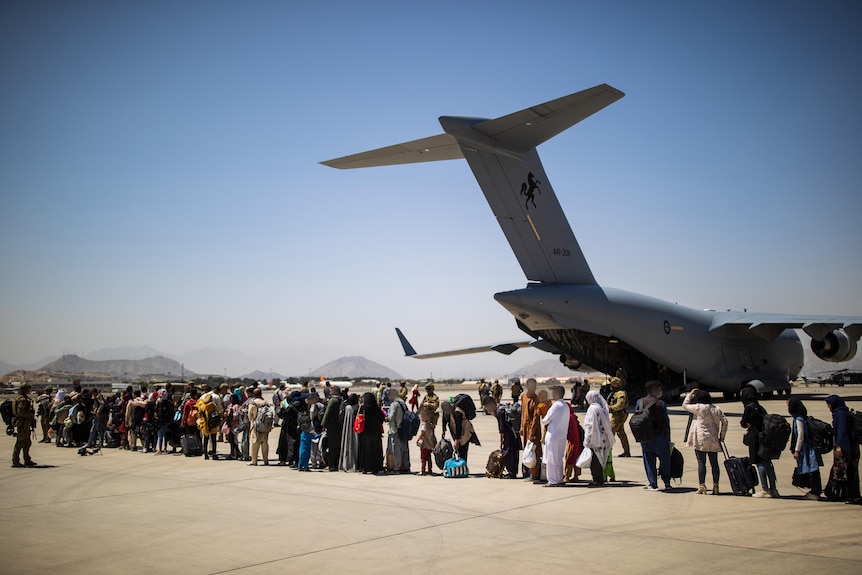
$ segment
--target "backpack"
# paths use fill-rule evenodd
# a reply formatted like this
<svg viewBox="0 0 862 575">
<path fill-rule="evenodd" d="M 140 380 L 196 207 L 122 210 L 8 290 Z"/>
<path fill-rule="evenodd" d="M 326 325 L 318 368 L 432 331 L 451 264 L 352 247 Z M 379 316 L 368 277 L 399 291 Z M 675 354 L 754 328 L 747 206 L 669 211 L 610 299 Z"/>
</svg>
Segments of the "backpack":
<svg viewBox="0 0 862 575">
<path fill-rule="evenodd" d="M 309 412 L 314 432 L 317 433 L 322 433 L 322 418 L 324 411 L 323 407 L 320 403 L 316 403 L 309 408 Z"/>
<path fill-rule="evenodd" d="M 763 429 L 758 436 L 759 442 L 758 456 L 767 460 L 779 459 L 781 453 L 786 447 L 791 434 L 791 427 L 782 416 L 775 414 L 768 414 L 763 417 Z"/>
<path fill-rule="evenodd" d="M 145 410 L 145 419 L 150 422 L 154 422 L 156 415 L 155 413 L 156 403 L 152 401 L 148 401 Z"/>
<path fill-rule="evenodd" d="M 650 412 L 650 408 L 656 403 L 657 399 L 654 398 L 649 404 L 642 402 L 640 408 L 636 410 L 629 420 L 629 425 L 636 441 L 642 443 L 652 441 L 656 436 L 656 424 Z"/>
<path fill-rule="evenodd" d="M 273 427 L 274 421 L 273 405 L 267 403 L 262 406 L 259 406 L 254 423 L 254 430 L 259 433 L 269 433 Z"/>
<path fill-rule="evenodd" d="M 474 400 L 468 394 L 457 394 L 452 401 L 452 404 L 457 408 L 461 408 L 468 420 L 473 420 L 476 416 L 476 410 Z"/>
<path fill-rule="evenodd" d="M 498 479 L 502 477 L 503 469 L 503 458 L 501 450 L 494 450 L 489 456 L 486 468 L 486 476 L 490 478 L 496 478 Z"/>
<path fill-rule="evenodd" d="M 198 419 L 198 408 L 196 404 L 191 406 L 189 410 L 187 418 L 184 424 L 189 427 L 196 427 Z"/>
<path fill-rule="evenodd" d="M 453 457 L 454 451 L 452 444 L 448 439 L 442 438 L 437 444 L 433 450 L 436 465 L 442 470 L 445 466 L 445 462 Z"/>
<path fill-rule="evenodd" d="M 671 478 L 678 480 L 681 484 L 684 468 L 684 459 L 680 450 L 673 447 L 671 447 L 670 456 L 670 462 Z M 661 475 L 661 466 L 659 466 L 658 474 Z"/>
<path fill-rule="evenodd" d="M 143 421 L 145 413 L 145 406 L 134 406 L 132 413 L 132 423 L 133 427 L 139 427 Z"/>
<path fill-rule="evenodd" d="M 854 409 L 850 409 L 851 417 L 852 415 L 857 440 L 859 444 L 862 444 L 862 412 L 858 412 Z"/>
<path fill-rule="evenodd" d="M 822 455 L 831 452 L 833 448 L 833 430 L 832 425 L 808 415 L 807 421 L 809 437 L 809 441 L 815 452 Z"/>
<path fill-rule="evenodd" d="M 522 415 L 521 404 L 517 402 L 509 404 L 503 406 L 504 408 L 506 421 L 511 427 L 516 435 L 520 435 L 520 430 Z"/>
<path fill-rule="evenodd" d="M 157 411 L 156 418 L 160 425 L 166 425 L 171 422 L 175 412 L 172 402 L 166 398 L 157 401 L 156 410 Z"/>
<path fill-rule="evenodd" d="M 3 423 L 10 427 L 13 426 L 13 402 L 9 399 L 5 399 L 0 406 L 0 415 L 2 418 Z"/>
<path fill-rule="evenodd" d="M 417 435 L 420 425 L 420 420 L 417 414 L 407 409 L 403 409 L 404 413 L 402 422 L 398 430 L 398 438 L 404 440 L 410 440 Z"/>
<path fill-rule="evenodd" d="M 302 433 L 311 433 L 313 428 L 311 419 L 310 415 L 306 412 L 301 412 L 297 419 L 297 426 L 298 430 Z"/>
</svg>

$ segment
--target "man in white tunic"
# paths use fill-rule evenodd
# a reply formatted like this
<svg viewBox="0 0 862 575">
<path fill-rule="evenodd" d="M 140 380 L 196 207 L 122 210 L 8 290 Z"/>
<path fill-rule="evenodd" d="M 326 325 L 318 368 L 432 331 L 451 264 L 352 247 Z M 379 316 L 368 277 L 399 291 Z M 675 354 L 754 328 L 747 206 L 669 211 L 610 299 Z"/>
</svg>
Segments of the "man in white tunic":
<svg viewBox="0 0 862 575">
<path fill-rule="evenodd" d="M 569 408 L 563 398 L 565 392 L 562 386 L 555 386 L 551 388 L 553 402 L 546 415 L 542 419 L 542 423 L 546 428 L 543 461 L 547 467 L 548 487 L 564 486 L 564 472 L 565 454 L 570 413 Z"/>
</svg>

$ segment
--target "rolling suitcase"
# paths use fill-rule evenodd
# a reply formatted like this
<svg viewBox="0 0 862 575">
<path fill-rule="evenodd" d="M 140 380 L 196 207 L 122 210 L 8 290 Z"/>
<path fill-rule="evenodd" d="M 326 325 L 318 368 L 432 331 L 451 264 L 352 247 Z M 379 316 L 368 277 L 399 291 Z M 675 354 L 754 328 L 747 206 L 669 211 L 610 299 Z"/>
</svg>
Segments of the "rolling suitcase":
<svg viewBox="0 0 862 575">
<path fill-rule="evenodd" d="M 727 450 L 726 445 L 722 442 L 721 444 L 723 453 L 725 457 L 725 467 L 730 483 L 733 494 L 739 496 L 747 496 L 751 495 L 754 489 L 758 484 L 757 474 L 755 469 L 748 457 L 730 457 Z"/>
<path fill-rule="evenodd" d="M 193 434 L 186 434 L 182 436 L 181 442 L 183 455 L 187 457 L 198 456 L 202 456 L 202 450 L 200 442 L 197 436 Z"/>
</svg>

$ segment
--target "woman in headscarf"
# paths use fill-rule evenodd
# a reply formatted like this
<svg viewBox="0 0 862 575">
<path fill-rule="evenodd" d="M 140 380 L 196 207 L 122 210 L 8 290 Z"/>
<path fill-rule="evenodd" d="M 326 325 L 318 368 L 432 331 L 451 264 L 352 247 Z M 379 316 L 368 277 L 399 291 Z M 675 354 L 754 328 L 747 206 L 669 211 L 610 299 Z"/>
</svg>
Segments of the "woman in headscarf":
<svg viewBox="0 0 862 575">
<path fill-rule="evenodd" d="M 687 446 L 694 448 L 698 466 L 698 494 L 708 494 L 705 482 L 706 476 L 706 461 L 708 456 L 712 473 L 713 485 L 712 494 L 718 495 L 720 472 L 718 461 L 718 453 L 721 449 L 721 443 L 727 434 L 728 421 L 722 410 L 713 404 L 709 391 L 694 389 L 684 399 L 682 407 L 694 416 L 688 433 Z"/>
<path fill-rule="evenodd" d="M 756 390 L 749 386 L 744 386 L 740 393 L 741 400 L 744 406 L 743 416 L 740 420 L 740 425 L 748 430 L 743 438 L 743 443 L 749 447 L 749 455 L 751 463 L 757 466 L 762 491 L 754 494 L 753 497 L 774 498 L 781 497 L 777 491 L 775 470 L 771 460 L 762 458 L 758 455 L 759 447 L 759 435 L 763 428 L 763 419 L 767 414 L 766 410 L 758 403 Z"/>
<path fill-rule="evenodd" d="M 341 436 L 341 451 L 339 457 L 339 470 L 347 472 L 352 472 L 356 471 L 357 465 L 357 458 L 359 446 L 359 436 L 354 432 L 353 428 L 359 404 L 359 399 L 358 395 L 354 393 L 349 395 L 345 401 L 343 412 Z"/>
<path fill-rule="evenodd" d="M 793 416 L 793 424 L 791 428 L 791 437 L 790 448 L 796 462 L 795 475 L 811 488 L 804 498 L 815 500 L 821 499 L 822 483 L 819 467 L 823 465 L 821 456 L 815 450 L 811 442 L 810 433 L 807 417 L 807 410 L 804 405 L 799 399 L 792 398 L 787 401 L 789 415 Z"/>
<path fill-rule="evenodd" d="M 588 407 L 585 417 L 584 428 L 584 447 L 591 448 L 593 456 L 591 464 L 592 481 L 589 485 L 604 485 L 603 471 L 615 439 L 612 431 L 609 411 L 605 400 L 598 391 L 589 391 L 586 395 L 586 400 Z"/>
<path fill-rule="evenodd" d="M 372 393 L 368 392 L 362 395 L 362 405 L 359 409 L 358 414 L 362 414 L 365 420 L 364 429 L 359 435 L 357 458 L 357 466 L 364 474 L 369 473 L 376 474 L 383 470 L 383 456 L 382 437 L 384 417 L 377 401 Z"/>
<path fill-rule="evenodd" d="M 290 428 L 296 428 L 298 414 L 296 410 L 292 405 L 291 396 L 284 395 L 278 405 L 275 407 L 278 418 L 281 419 L 281 425 L 276 452 L 278 456 L 278 466 L 286 466 L 295 449 L 296 445 Z"/>
<path fill-rule="evenodd" d="M 287 427 L 287 431 L 289 438 L 288 442 L 292 444 L 293 448 L 288 455 L 287 462 L 288 466 L 296 467 L 298 463 L 298 448 L 300 436 L 299 425 L 299 415 L 307 408 L 306 403 L 302 398 L 302 393 L 298 390 L 294 390 L 288 395 L 287 399 L 289 407 L 287 411 L 287 420 L 281 424 Z"/>
<path fill-rule="evenodd" d="M 860 448 L 853 417 L 843 400 L 838 395 L 829 395 L 825 400 L 832 414 L 834 445 L 834 462 L 830 478 L 836 480 L 846 479 L 849 491 L 847 503 L 854 504 L 862 503 L 860 499 L 860 488 L 858 470 L 860 455 Z"/>
</svg>

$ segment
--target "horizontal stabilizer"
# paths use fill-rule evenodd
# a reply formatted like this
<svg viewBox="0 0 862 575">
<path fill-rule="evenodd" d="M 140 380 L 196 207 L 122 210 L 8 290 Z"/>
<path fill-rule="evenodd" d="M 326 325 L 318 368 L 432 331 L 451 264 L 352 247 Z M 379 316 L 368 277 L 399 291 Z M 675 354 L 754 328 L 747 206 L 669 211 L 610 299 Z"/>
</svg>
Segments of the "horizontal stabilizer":
<svg viewBox="0 0 862 575">
<path fill-rule="evenodd" d="M 532 149 L 620 99 L 624 96 L 624 93 L 606 84 L 602 84 L 597 86 L 498 118 L 473 125 L 473 129 L 501 144 L 508 150 L 521 153 Z"/>
<path fill-rule="evenodd" d="M 602 84 L 585 90 L 494 119 L 455 119 L 467 121 L 477 133 L 491 142 L 490 147 L 502 152 L 524 153 L 534 148 L 623 97 L 624 93 L 606 84 Z M 398 144 L 322 162 L 326 166 L 343 169 L 384 166 L 464 158 L 461 147 L 455 137 L 447 133 Z"/>
<path fill-rule="evenodd" d="M 462 159 L 463 155 L 460 147 L 454 137 L 448 134 L 441 134 L 434 136 L 339 158 L 320 163 L 327 166 L 342 169 L 360 168 L 456 159 Z"/>
</svg>

